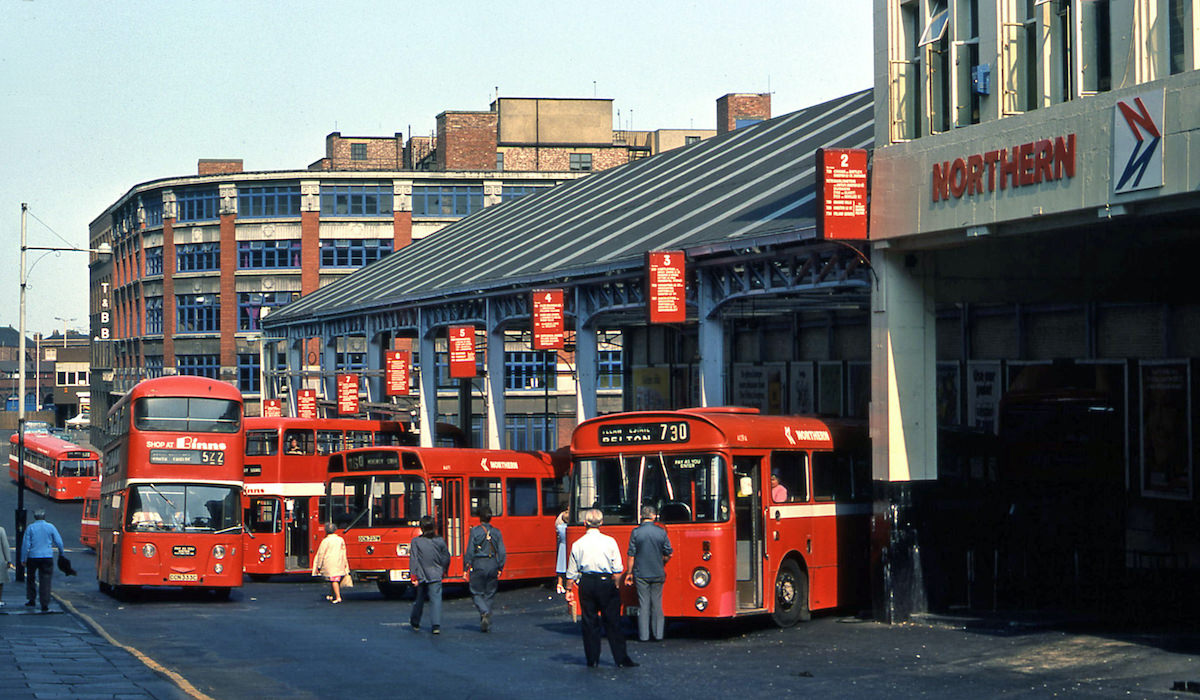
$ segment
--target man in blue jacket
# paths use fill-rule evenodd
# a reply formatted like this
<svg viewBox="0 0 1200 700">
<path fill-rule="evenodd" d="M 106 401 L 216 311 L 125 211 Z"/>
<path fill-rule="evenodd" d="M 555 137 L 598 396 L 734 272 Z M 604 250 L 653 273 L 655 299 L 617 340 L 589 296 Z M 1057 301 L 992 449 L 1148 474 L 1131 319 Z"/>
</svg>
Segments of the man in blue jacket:
<svg viewBox="0 0 1200 700">
<path fill-rule="evenodd" d="M 629 566 L 624 575 L 626 585 L 636 583 L 638 602 L 638 629 L 640 641 L 649 641 L 652 631 L 655 641 L 663 640 L 665 621 L 662 605 L 662 590 L 665 579 L 665 565 L 673 551 L 666 530 L 657 524 L 657 510 L 652 506 L 646 505 L 641 508 L 641 524 L 632 531 L 628 545 Z"/>
<path fill-rule="evenodd" d="M 22 543 L 22 561 L 26 570 L 26 607 L 33 607 L 40 594 L 41 612 L 48 612 L 51 598 L 51 580 L 55 562 L 53 550 L 57 549 L 58 555 L 63 556 L 63 540 L 55 526 L 45 520 L 45 511 L 40 509 L 34 513 L 35 521 L 25 531 Z"/>
</svg>

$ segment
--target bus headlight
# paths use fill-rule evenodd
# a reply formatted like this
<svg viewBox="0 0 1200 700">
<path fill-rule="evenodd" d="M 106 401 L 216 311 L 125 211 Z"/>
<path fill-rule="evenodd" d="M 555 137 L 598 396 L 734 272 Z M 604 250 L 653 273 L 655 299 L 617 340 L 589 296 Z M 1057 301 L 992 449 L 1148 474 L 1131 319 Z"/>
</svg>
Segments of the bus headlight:
<svg viewBox="0 0 1200 700">
<path fill-rule="evenodd" d="M 145 543 L 142 548 L 142 554 L 147 558 L 151 558 L 155 556 L 156 552 L 156 548 L 154 544 L 150 543 Z"/>
<path fill-rule="evenodd" d="M 226 549 L 224 545 L 217 544 L 213 547 L 212 552 L 214 558 L 219 559 L 223 559 L 226 555 Z"/>
<path fill-rule="evenodd" d="M 697 567 L 692 573 L 692 584 L 699 588 L 703 588 L 709 585 L 711 577 L 709 570 L 702 567 Z"/>
<path fill-rule="evenodd" d="M 221 574 L 223 571 L 223 565 L 219 562 L 214 565 L 214 572 L 217 574 Z"/>
<path fill-rule="evenodd" d="M 374 549 L 373 545 L 368 545 L 365 550 L 367 555 L 373 555 L 374 551 Z"/>
<path fill-rule="evenodd" d="M 270 558 L 271 554 L 271 551 L 268 545 L 264 544 L 261 544 L 258 550 L 261 557 L 266 558 Z"/>
<path fill-rule="evenodd" d="M 409 557 L 409 545 L 402 543 L 398 543 L 396 547 L 396 554 L 401 557 Z"/>
<path fill-rule="evenodd" d="M 708 601 L 706 597 L 700 595 L 695 602 L 695 606 L 697 610 L 703 612 L 708 606 Z"/>
</svg>

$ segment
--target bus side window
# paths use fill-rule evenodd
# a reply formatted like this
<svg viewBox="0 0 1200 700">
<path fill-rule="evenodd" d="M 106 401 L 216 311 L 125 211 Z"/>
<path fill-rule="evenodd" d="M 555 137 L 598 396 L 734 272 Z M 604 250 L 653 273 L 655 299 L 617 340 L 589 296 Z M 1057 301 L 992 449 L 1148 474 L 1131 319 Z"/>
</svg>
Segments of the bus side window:
<svg viewBox="0 0 1200 700">
<path fill-rule="evenodd" d="M 790 502 L 804 502 L 808 501 L 807 453 L 802 451 L 773 451 L 771 455 L 769 484 L 770 500 L 775 503 Z"/>
<path fill-rule="evenodd" d="M 545 478 L 541 479 L 542 509 L 542 515 L 555 515 L 568 508 L 567 486 L 566 482 L 568 477 L 564 477 L 560 480 Z"/>
<path fill-rule="evenodd" d="M 342 435 L 341 431 L 333 430 L 319 430 L 316 434 L 316 444 L 317 454 L 331 454 L 342 450 Z"/>
<path fill-rule="evenodd" d="M 486 503 L 490 506 L 493 516 L 499 516 L 503 514 L 500 478 L 470 477 L 469 482 L 470 512 L 472 516 L 477 516 L 479 505 Z"/>
<path fill-rule="evenodd" d="M 511 516 L 538 516 L 537 480 L 533 478 L 522 478 L 508 477 L 506 485 L 508 510 L 507 514 Z"/>
<path fill-rule="evenodd" d="M 310 455 L 314 453 L 313 446 L 313 430 L 289 430 L 285 432 L 284 445 L 285 453 L 291 455 Z"/>
</svg>

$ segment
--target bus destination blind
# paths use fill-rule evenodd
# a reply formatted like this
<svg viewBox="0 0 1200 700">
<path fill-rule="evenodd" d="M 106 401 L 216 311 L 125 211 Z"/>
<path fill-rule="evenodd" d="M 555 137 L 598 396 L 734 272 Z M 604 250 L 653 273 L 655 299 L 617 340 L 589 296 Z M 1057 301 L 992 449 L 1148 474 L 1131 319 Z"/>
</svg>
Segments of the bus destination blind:
<svg viewBox="0 0 1200 700">
<path fill-rule="evenodd" d="M 204 465 L 219 466 L 224 464 L 224 452 L 217 450 L 156 449 L 151 449 L 149 457 L 151 463 L 158 464 L 183 465 Z"/>
<path fill-rule="evenodd" d="M 598 440 L 601 445 L 628 445 L 686 443 L 689 439 L 688 423 L 684 421 L 661 421 L 663 422 L 618 424 L 600 426 L 598 430 Z"/>
</svg>

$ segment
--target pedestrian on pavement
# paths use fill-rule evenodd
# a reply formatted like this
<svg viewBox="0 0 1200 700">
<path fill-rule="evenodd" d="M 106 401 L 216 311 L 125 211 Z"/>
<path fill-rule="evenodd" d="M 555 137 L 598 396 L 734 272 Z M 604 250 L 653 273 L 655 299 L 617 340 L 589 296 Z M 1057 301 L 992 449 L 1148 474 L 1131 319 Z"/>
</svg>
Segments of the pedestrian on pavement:
<svg viewBox="0 0 1200 700">
<path fill-rule="evenodd" d="M 498 580 L 502 573 L 507 558 L 501 532 L 490 524 L 492 512 L 489 504 L 484 503 L 476 510 L 481 523 L 472 528 L 464 555 L 464 567 L 468 574 L 469 587 L 475 606 L 480 614 L 480 632 L 488 632 L 491 626 L 491 617 L 494 598 L 498 587 Z"/>
<path fill-rule="evenodd" d="M 313 561 L 312 576 L 323 576 L 331 585 L 331 594 L 325 597 L 333 604 L 338 604 L 342 602 L 341 589 L 342 580 L 349 575 L 349 569 L 345 541 L 337 532 L 336 525 L 332 522 L 327 522 L 324 527 L 327 534 L 320 544 Z"/>
<path fill-rule="evenodd" d="M 4 583 L 8 580 L 11 571 L 14 567 L 7 533 L 4 527 L 0 525 L 0 598 L 2 598 L 2 592 Z M 2 599 L 0 599 L 0 607 L 4 606 Z"/>
<path fill-rule="evenodd" d="M 568 511 L 564 510 L 557 517 L 555 521 L 557 550 L 556 561 L 556 591 L 561 594 L 565 592 L 565 576 L 567 564 L 567 525 Z"/>
<path fill-rule="evenodd" d="M 25 531 L 21 547 L 22 561 L 26 570 L 26 607 L 33 607 L 38 600 L 42 612 L 48 612 L 51 598 L 51 581 L 55 565 L 54 550 L 56 549 L 59 556 L 63 556 L 63 540 L 57 528 L 45 519 L 46 515 L 44 510 L 40 509 L 34 513 L 35 521 Z"/>
<path fill-rule="evenodd" d="M 437 535 L 435 522 L 433 516 L 425 515 L 420 518 L 421 534 L 411 540 L 409 549 L 411 581 L 416 588 L 414 601 L 410 616 L 410 624 L 413 630 L 419 630 L 425 599 L 429 599 L 433 634 L 440 634 L 442 599 L 442 581 L 451 559 L 445 540 Z"/>
<path fill-rule="evenodd" d="M 627 655 L 625 641 L 620 624 L 620 595 L 616 583 L 623 571 L 622 557 L 616 541 L 599 530 L 604 514 L 598 509 L 590 509 L 582 513 L 587 532 L 572 545 L 568 561 L 567 578 L 577 590 L 582 612 L 581 628 L 587 666 L 596 667 L 599 661 L 601 628 L 602 623 L 608 639 L 614 662 L 618 667 L 634 667 L 639 665 Z"/>
<path fill-rule="evenodd" d="M 636 583 L 638 603 L 638 632 L 640 641 L 649 641 L 652 631 L 655 642 L 663 639 L 665 622 L 662 605 L 662 590 L 665 579 L 665 565 L 673 552 L 666 529 L 657 523 L 658 514 L 654 506 L 646 505 L 641 508 L 641 524 L 632 531 L 628 547 L 629 565 L 623 577 L 626 585 Z"/>
</svg>

